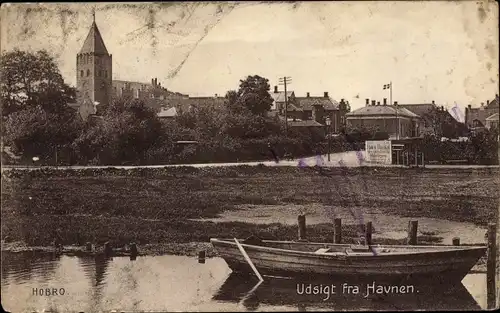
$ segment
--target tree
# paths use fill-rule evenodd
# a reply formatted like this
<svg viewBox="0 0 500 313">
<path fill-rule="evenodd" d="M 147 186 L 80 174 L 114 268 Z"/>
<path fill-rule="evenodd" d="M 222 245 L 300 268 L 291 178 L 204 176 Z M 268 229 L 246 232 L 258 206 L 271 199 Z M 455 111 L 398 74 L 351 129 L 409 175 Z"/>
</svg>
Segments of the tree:
<svg viewBox="0 0 500 313">
<path fill-rule="evenodd" d="M 58 151 L 69 148 L 74 139 L 78 137 L 79 133 L 82 128 L 82 123 L 73 112 L 68 111 L 62 112 L 47 112 L 40 106 L 33 106 L 12 113 L 7 116 L 5 120 L 4 131 L 4 138 L 5 144 L 11 146 L 14 152 L 23 154 L 26 157 L 37 156 L 43 159 L 52 159 Z M 69 157 L 66 155 L 59 158 Z"/>
<path fill-rule="evenodd" d="M 256 75 L 252 76 L 248 76 L 245 80 L 240 80 L 239 90 L 235 94 L 232 90 L 225 96 L 228 100 L 230 108 L 232 112 L 241 112 L 247 110 L 253 114 L 263 116 L 270 110 L 273 100 L 269 93 L 270 87 L 268 79 Z"/>
<path fill-rule="evenodd" d="M 164 127 L 154 111 L 146 106 L 141 100 L 133 99 L 121 98 L 116 100 L 104 111 L 103 118 L 94 125 L 89 125 L 74 143 L 75 150 L 84 158 L 84 161 L 93 160 L 98 163 L 102 164 L 121 163 L 134 163 L 140 161 L 147 161 L 148 149 L 159 151 L 159 145 L 171 145 L 171 139 L 168 135 L 164 133 Z"/>
<path fill-rule="evenodd" d="M 67 105 L 74 100 L 76 93 L 74 89 L 65 84 L 54 59 L 44 50 L 33 53 L 24 51 L 15 50 L 3 54 L 0 63 L 0 69 L 2 77 L 0 91 L 4 120 L 2 124 L 5 144 L 12 146 L 13 152 L 22 153 L 26 157 L 35 155 L 44 158 L 53 158 L 58 151 L 69 147 L 72 141 L 77 137 L 82 125 L 74 110 Z"/>
<path fill-rule="evenodd" d="M 35 106 L 42 106 L 43 109 L 49 112 L 54 112 L 60 110 L 67 110 L 67 103 L 74 102 L 76 91 L 72 88 L 65 84 L 55 61 L 45 50 L 41 50 L 34 53 L 17 50 L 5 53 L 0 61 L 1 73 L 1 98 L 3 106 L 3 114 L 4 116 L 22 109 Z"/>
</svg>

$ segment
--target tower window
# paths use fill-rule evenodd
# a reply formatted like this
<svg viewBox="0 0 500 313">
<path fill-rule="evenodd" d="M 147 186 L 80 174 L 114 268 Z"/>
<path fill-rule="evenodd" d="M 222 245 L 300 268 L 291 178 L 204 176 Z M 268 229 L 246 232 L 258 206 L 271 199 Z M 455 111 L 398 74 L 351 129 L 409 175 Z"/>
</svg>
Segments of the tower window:
<svg viewBox="0 0 500 313">
<path fill-rule="evenodd" d="M 90 76 L 90 71 L 91 70 L 87 69 L 87 77 Z"/>
<path fill-rule="evenodd" d="M 82 70 L 80 72 L 82 78 L 84 75 L 84 71 Z"/>
</svg>

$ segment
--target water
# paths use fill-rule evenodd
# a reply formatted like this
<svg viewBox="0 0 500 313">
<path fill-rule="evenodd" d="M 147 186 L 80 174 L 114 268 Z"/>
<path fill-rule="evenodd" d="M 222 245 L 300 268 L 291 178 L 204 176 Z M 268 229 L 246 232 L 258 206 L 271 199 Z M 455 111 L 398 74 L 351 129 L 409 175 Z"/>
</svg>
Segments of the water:
<svg viewBox="0 0 500 313">
<path fill-rule="evenodd" d="M 35 253 L 13 253 L 3 252 L 2 257 L 2 304 L 6 310 L 14 312 L 68 312 L 153 311 L 294 311 L 315 310 L 392 310 L 438 309 L 451 310 L 477 310 L 485 308 L 485 275 L 479 274 L 467 275 L 460 286 L 427 292 L 424 287 L 418 294 L 395 294 L 365 298 L 361 295 L 332 295 L 324 302 L 325 294 L 298 294 L 297 287 L 298 281 L 269 279 L 255 288 L 257 280 L 250 280 L 233 275 L 223 260 L 219 258 L 208 258 L 205 264 L 199 264 L 197 258 L 181 256 L 142 256 L 133 261 L 126 257 L 115 257 L 111 259 Z M 34 294 L 34 287 L 38 291 L 46 288 L 58 290 L 58 295 L 49 296 Z M 341 286 L 341 282 L 327 282 Z"/>
</svg>

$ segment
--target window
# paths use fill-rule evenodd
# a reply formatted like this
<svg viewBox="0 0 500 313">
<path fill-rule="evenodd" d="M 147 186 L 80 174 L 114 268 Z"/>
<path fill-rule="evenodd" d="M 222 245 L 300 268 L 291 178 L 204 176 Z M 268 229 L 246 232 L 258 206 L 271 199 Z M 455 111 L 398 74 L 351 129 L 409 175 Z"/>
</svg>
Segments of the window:
<svg viewBox="0 0 500 313">
<path fill-rule="evenodd" d="M 90 76 L 90 71 L 91 70 L 87 69 L 87 77 Z"/>
<path fill-rule="evenodd" d="M 82 78 L 84 75 L 84 71 L 82 70 L 80 72 Z"/>
<path fill-rule="evenodd" d="M 98 70 L 97 72 L 97 76 L 100 77 L 101 75 L 101 70 Z"/>
<path fill-rule="evenodd" d="M 104 71 L 104 77 L 107 78 L 107 71 Z"/>
</svg>

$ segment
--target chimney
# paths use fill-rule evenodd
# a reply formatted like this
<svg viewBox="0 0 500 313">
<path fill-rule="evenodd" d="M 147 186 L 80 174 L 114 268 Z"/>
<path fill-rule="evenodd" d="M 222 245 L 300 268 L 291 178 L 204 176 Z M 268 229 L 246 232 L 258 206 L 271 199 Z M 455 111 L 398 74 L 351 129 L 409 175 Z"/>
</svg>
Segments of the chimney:
<svg viewBox="0 0 500 313">
<path fill-rule="evenodd" d="M 162 88 L 161 87 L 161 83 L 158 83 L 158 87 Z"/>
<path fill-rule="evenodd" d="M 444 106 L 441 106 L 441 111 L 444 111 Z M 434 101 L 433 100 L 433 102 L 434 102 Z"/>
<path fill-rule="evenodd" d="M 484 102 L 481 102 L 481 107 L 484 107 Z"/>
<path fill-rule="evenodd" d="M 434 106 L 435 102 L 433 99 L 431 102 Z"/>
<path fill-rule="evenodd" d="M 372 106 L 375 106 L 376 105 L 376 101 L 374 100 L 372 100 L 371 103 Z"/>
<path fill-rule="evenodd" d="M 387 105 L 387 98 L 383 98 L 383 104 L 384 106 Z"/>
<path fill-rule="evenodd" d="M 398 105 L 398 102 L 396 101 L 394 101 L 394 105 Z"/>
<path fill-rule="evenodd" d="M 218 96 L 218 94 L 215 94 L 215 98 L 219 97 Z"/>
<path fill-rule="evenodd" d="M 329 97 L 328 92 L 324 92 L 324 97 L 327 98 Z"/>
<path fill-rule="evenodd" d="M 488 106 L 490 102 L 491 101 L 487 100 L 486 105 Z"/>
<path fill-rule="evenodd" d="M 278 93 L 278 86 L 274 86 L 274 93 Z"/>
<path fill-rule="evenodd" d="M 152 78 L 151 81 L 151 85 L 154 86 L 155 85 L 154 80 L 154 78 Z"/>
<path fill-rule="evenodd" d="M 154 81 L 154 85 L 157 86 L 157 78 L 155 78 Z"/>
<path fill-rule="evenodd" d="M 471 104 L 469 104 L 468 107 L 469 111 L 472 107 Z"/>
<path fill-rule="evenodd" d="M 367 98 L 364 100 L 366 101 L 365 106 L 369 106 L 369 99 Z"/>
<path fill-rule="evenodd" d="M 380 101 L 378 101 L 377 104 L 377 106 L 380 106 Z"/>
<path fill-rule="evenodd" d="M 310 93 L 308 91 L 306 94 L 306 97 L 310 98 L 308 97 L 310 97 Z"/>
</svg>

